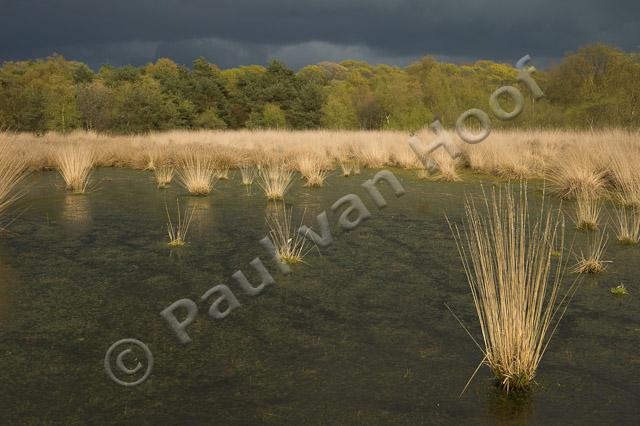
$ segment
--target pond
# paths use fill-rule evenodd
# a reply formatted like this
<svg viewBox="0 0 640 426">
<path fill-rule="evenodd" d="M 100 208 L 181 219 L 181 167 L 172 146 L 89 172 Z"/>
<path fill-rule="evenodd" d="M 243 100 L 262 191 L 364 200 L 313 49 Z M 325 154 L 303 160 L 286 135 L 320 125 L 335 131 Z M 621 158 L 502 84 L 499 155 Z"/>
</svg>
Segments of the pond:
<svg viewBox="0 0 640 426">
<path fill-rule="evenodd" d="M 267 232 L 264 213 L 272 208 L 256 185 L 249 195 L 237 176 L 220 182 L 209 197 L 190 197 L 175 183 L 165 191 L 156 189 L 150 172 L 103 168 L 94 173 L 95 186 L 89 195 L 68 195 L 55 171 L 36 173 L 26 183 L 30 190 L 14 210 L 20 214 L 0 238 L 0 418 L 3 424 L 63 423 L 182 424 L 204 423 L 247 424 L 623 424 L 636 422 L 640 413 L 640 248 L 618 245 L 611 229 L 606 258 L 613 261 L 602 275 L 584 278 L 544 357 L 535 380 L 540 384 L 527 393 L 505 393 L 496 387 L 488 367 L 482 367 L 464 394 L 460 394 L 483 355 L 444 305 L 448 304 L 477 337 L 481 337 L 474 307 L 456 247 L 444 215 L 459 223 L 462 217 L 464 193 L 480 193 L 480 184 L 490 187 L 496 180 L 466 174 L 462 183 L 422 181 L 407 171 L 393 170 L 407 192 L 397 199 L 387 187 L 381 190 L 389 206 L 379 211 L 360 184 L 376 173 L 370 169 L 355 177 L 329 176 L 323 188 L 309 189 L 297 180 L 285 199 L 294 208 L 294 223 L 304 222 L 317 230 L 316 215 L 326 209 L 334 239 L 330 246 L 313 251 L 287 275 L 280 274 L 259 241 Z M 103 364 L 107 348 L 122 338 L 140 339 L 153 353 L 154 369 L 144 383 L 129 388 L 109 379 Z M 187 330 L 192 342 L 182 346 L 159 312 L 183 297 L 198 302 L 199 313 Z M 353 231 L 342 231 L 329 207 L 339 198 L 351 192 L 361 197 L 373 215 Z M 172 248 L 167 245 L 165 203 L 174 211 L 177 196 L 182 206 L 196 208 L 185 247 Z M 206 316 L 210 303 L 198 301 L 207 290 L 220 283 L 231 287 L 242 305 L 221 321 Z M 230 276 L 240 268 L 254 284 L 258 276 L 248 263 L 259 255 L 277 283 L 253 298 L 241 292 Z M 530 203 L 540 203 L 542 182 L 529 184 Z M 624 282 L 630 294 L 615 298 L 608 289 Z M 585 233 L 577 233 L 575 249 L 585 246 Z M 574 227 L 568 218 L 567 240 L 573 239 Z"/>
</svg>

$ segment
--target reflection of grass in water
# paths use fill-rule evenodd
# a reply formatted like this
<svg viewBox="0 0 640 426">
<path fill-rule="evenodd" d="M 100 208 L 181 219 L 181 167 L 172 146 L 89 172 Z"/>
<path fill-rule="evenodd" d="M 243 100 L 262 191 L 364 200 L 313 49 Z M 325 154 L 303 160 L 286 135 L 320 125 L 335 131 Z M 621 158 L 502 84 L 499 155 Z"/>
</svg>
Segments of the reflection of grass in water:
<svg viewBox="0 0 640 426">
<path fill-rule="evenodd" d="M 554 268 L 551 261 L 552 251 L 561 251 L 563 246 L 562 219 L 543 206 L 538 217 L 534 219 L 530 218 L 525 184 L 520 186 L 520 192 L 517 197 L 509 185 L 505 190 L 493 191 L 491 199 L 485 195 L 481 202 L 485 208 L 479 209 L 472 198 L 467 198 L 465 205 L 466 218 L 463 234 L 456 225 L 452 227 L 473 297 L 484 340 L 484 349 L 476 342 L 484 355 L 483 362 L 488 364 L 501 386 L 507 390 L 527 388 L 534 380 L 537 368 L 557 325 L 566 309 L 563 304 L 569 301 L 576 287 L 574 282 L 563 298 L 558 298 L 565 265 L 561 254 Z"/>
<path fill-rule="evenodd" d="M 65 196 L 62 212 L 63 218 L 69 223 L 77 225 L 87 225 L 91 220 L 89 200 L 85 193 L 70 193 Z"/>
<path fill-rule="evenodd" d="M 528 424 L 529 419 L 533 413 L 533 399 L 530 392 L 517 391 L 504 394 L 498 382 L 497 388 L 488 394 L 488 409 L 491 416 L 509 424 Z"/>
<path fill-rule="evenodd" d="M 195 231 L 198 235 L 207 234 L 214 231 L 214 211 L 212 205 L 217 202 L 210 197 L 198 197 L 190 196 L 182 199 L 185 203 L 186 207 L 191 213 L 193 217 L 192 223 L 195 227 Z M 225 207 L 221 207 L 221 212 Z"/>
</svg>

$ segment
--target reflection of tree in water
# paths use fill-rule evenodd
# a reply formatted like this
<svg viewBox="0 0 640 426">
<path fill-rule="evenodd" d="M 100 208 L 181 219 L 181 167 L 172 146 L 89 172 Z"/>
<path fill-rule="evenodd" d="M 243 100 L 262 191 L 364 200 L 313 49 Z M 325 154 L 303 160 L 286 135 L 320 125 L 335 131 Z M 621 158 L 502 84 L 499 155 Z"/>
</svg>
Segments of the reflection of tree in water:
<svg viewBox="0 0 640 426">
<path fill-rule="evenodd" d="M 64 224 L 78 231 L 83 231 L 87 229 L 91 222 L 91 214 L 89 200 L 86 195 L 75 195 L 69 194 L 65 196 L 62 211 L 62 217 L 64 221 Z"/>
<path fill-rule="evenodd" d="M 494 387 L 488 391 L 488 410 L 491 417 L 496 420 L 494 423 L 516 424 L 529 424 L 529 420 L 533 413 L 533 399 L 531 391 L 511 391 L 508 393 L 496 383 Z"/>
</svg>

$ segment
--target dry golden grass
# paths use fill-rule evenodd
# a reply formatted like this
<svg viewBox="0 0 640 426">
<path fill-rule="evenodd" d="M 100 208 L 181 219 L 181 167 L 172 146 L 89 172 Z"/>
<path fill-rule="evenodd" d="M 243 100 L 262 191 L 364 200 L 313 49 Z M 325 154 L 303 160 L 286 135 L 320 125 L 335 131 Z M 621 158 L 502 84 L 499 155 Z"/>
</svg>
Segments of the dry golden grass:
<svg viewBox="0 0 640 426">
<path fill-rule="evenodd" d="M 165 164 L 154 167 L 154 173 L 156 184 L 159 189 L 163 189 L 169 186 L 172 181 L 174 174 L 174 169 L 171 165 Z"/>
<path fill-rule="evenodd" d="M 305 186 L 312 187 L 319 187 L 323 186 L 325 180 L 329 173 L 328 168 L 331 166 L 325 162 L 321 157 L 309 154 L 302 154 L 297 161 L 297 169 L 306 181 Z"/>
<path fill-rule="evenodd" d="M 493 191 L 491 197 L 484 196 L 479 207 L 472 198 L 467 198 L 465 205 L 466 218 L 461 232 L 457 225 L 452 227 L 474 301 L 484 341 L 484 348 L 475 342 L 484 355 L 483 363 L 488 365 L 500 384 L 507 390 L 525 388 L 533 382 L 540 361 L 576 287 L 576 281 L 569 289 L 564 297 L 560 298 L 560 288 L 566 265 L 562 262 L 562 219 L 559 213 L 552 213 L 547 207 L 543 207 L 538 217 L 530 218 L 525 186 L 517 193 L 508 185 L 505 190 Z M 560 256 L 552 262 L 553 252 L 558 252 Z"/>
<path fill-rule="evenodd" d="M 254 168 L 250 166 L 248 166 L 244 165 L 240 167 L 241 176 L 241 180 L 242 184 L 248 186 L 252 185 L 254 181 L 256 176 L 256 172 Z"/>
<path fill-rule="evenodd" d="M 339 161 L 339 165 L 341 170 L 342 177 L 346 177 L 350 176 L 353 172 L 354 167 L 352 162 L 347 159 Z"/>
<path fill-rule="evenodd" d="M 423 168 L 418 173 L 418 177 L 433 180 L 453 182 L 462 180 L 457 172 L 458 159 L 454 159 L 443 150 L 437 150 L 430 155 L 430 159 L 434 161 L 436 165 L 436 171 L 430 172 Z"/>
<path fill-rule="evenodd" d="M 611 159 L 610 164 L 610 170 L 612 191 L 615 199 L 625 206 L 640 208 L 640 175 L 638 159 L 640 158 L 640 144 L 636 143 L 632 144 L 629 140 L 618 144 L 618 149 L 609 153 Z"/>
<path fill-rule="evenodd" d="M 58 169 L 66 184 L 66 188 L 74 193 L 81 194 L 86 192 L 89 185 L 93 167 L 95 163 L 95 156 L 91 146 L 76 144 L 78 143 L 69 143 L 55 148 L 55 156 Z"/>
<path fill-rule="evenodd" d="M 302 223 L 302 219 L 299 227 L 293 227 L 292 214 L 292 208 L 287 208 L 283 201 L 282 205 L 277 205 L 270 209 L 266 215 L 266 219 L 269 229 L 269 236 L 275 248 L 277 256 L 282 262 L 290 264 L 300 263 L 313 247 L 309 239 L 297 232 Z"/>
<path fill-rule="evenodd" d="M 219 179 L 227 177 L 230 169 L 261 164 L 265 166 L 283 165 L 289 169 L 296 168 L 302 154 L 318 158 L 327 172 L 340 166 L 344 175 L 357 174 L 360 168 L 402 167 L 406 169 L 423 168 L 407 144 L 407 133 L 399 131 L 334 131 L 324 130 L 302 131 L 269 130 L 209 131 L 185 131 L 164 132 L 138 136 L 110 136 L 78 131 L 67 134 L 49 133 L 40 137 L 27 134 L 0 134 L 0 141 L 9 140 L 26 152 L 30 170 L 57 166 L 58 151 L 69 144 L 80 144 L 93 148 L 96 167 L 109 166 L 143 168 L 154 168 L 165 158 L 174 159 L 179 165 L 179 159 L 196 144 L 207 154 Z M 458 140 L 454 131 L 449 130 L 455 142 L 464 152 L 454 172 L 444 164 L 444 179 L 456 180 L 462 168 L 502 177 L 525 178 L 547 177 L 551 188 L 562 197 L 575 198 L 579 190 L 589 190 L 602 195 L 609 190 L 616 200 L 625 205 L 640 205 L 640 178 L 635 166 L 640 163 L 640 133 L 613 129 L 594 131 L 553 130 L 531 130 L 493 131 L 489 137 L 480 144 L 470 145 Z M 436 137 L 424 129 L 420 137 L 426 144 Z M 441 147 L 434 155 L 442 155 Z"/>
<path fill-rule="evenodd" d="M 583 188 L 581 188 L 578 192 L 576 200 L 576 218 L 575 220 L 577 228 L 581 230 L 596 230 L 598 226 L 598 222 L 602 208 L 602 204 L 597 194 Z"/>
<path fill-rule="evenodd" d="M 586 252 L 581 251 L 579 255 L 576 256 L 577 262 L 571 270 L 575 273 L 597 274 L 604 271 L 606 267 L 606 264 L 611 262 L 603 260 L 604 255 L 608 238 L 604 230 L 600 234 L 600 238 L 596 235 L 589 236 Z"/>
<path fill-rule="evenodd" d="M 616 216 L 616 232 L 618 241 L 623 244 L 629 245 L 638 244 L 640 241 L 640 211 L 636 209 L 619 208 L 615 210 Z"/>
<path fill-rule="evenodd" d="M 179 200 L 176 200 L 177 210 L 177 223 L 173 223 L 167 206 L 165 203 L 165 208 L 168 220 L 167 229 L 169 240 L 168 244 L 172 247 L 179 247 L 186 244 L 186 237 L 194 214 L 195 208 L 187 209 L 181 212 Z"/>
<path fill-rule="evenodd" d="M 293 179 L 293 172 L 282 165 L 261 167 L 258 170 L 258 183 L 264 192 L 266 197 L 270 200 L 280 200 L 284 198 L 284 196 L 290 187 Z"/>
<path fill-rule="evenodd" d="M 27 174 L 27 162 L 26 157 L 13 146 L 6 142 L 0 142 L 0 221 L 2 221 L 4 215 L 8 208 L 20 198 L 24 193 L 17 188 Z M 2 226 L 0 222 L 0 230 Z"/>
<path fill-rule="evenodd" d="M 164 152 L 159 146 L 152 142 L 146 151 L 145 156 L 146 164 L 145 169 L 153 171 L 160 165 L 161 165 L 164 159 Z"/>
<path fill-rule="evenodd" d="M 186 149 L 181 159 L 178 174 L 181 183 L 190 194 L 194 195 L 203 196 L 209 194 L 212 190 L 216 181 L 216 170 L 214 166 L 214 162 L 210 155 L 201 147 L 197 146 L 191 146 Z"/>
<path fill-rule="evenodd" d="M 551 165 L 547 173 L 547 178 L 550 182 L 550 189 L 563 198 L 575 198 L 580 194 L 597 194 L 601 193 L 605 185 L 606 170 L 603 166 L 598 164 L 595 157 L 589 151 L 577 146 L 573 146 L 565 152 L 552 161 Z"/>
</svg>

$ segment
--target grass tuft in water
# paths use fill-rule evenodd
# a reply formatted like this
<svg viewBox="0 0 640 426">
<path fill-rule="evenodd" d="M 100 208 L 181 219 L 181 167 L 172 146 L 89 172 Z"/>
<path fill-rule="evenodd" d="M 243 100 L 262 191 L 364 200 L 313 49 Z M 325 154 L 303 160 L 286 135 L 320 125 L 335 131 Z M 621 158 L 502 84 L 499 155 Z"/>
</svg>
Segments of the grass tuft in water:
<svg viewBox="0 0 640 426">
<path fill-rule="evenodd" d="M 16 191 L 18 184 L 23 181 L 27 173 L 27 162 L 26 157 L 15 150 L 6 142 L 0 143 L 0 217 L 1 219 L 5 211 L 23 195 L 23 191 Z"/>
<path fill-rule="evenodd" d="M 266 197 L 270 200 L 282 200 L 285 194 L 288 190 L 293 180 L 293 172 L 286 169 L 282 164 L 277 166 L 268 166 L 259 168 L 258 173 L 258 183 L 264 192 Z"/>
<path fill-rule="evenodd" d="M 465 217 L 463 231 L 449 223 L 453 232 L 472 294 L 484 342 L 484 349 L 467 331 L 484 355 L 483 362 L 488 365 L 501 386 L 508 391 L 514 389 L 525 389 L 534 383 L 537 368 L 556 328 L 562 318 L 572 296 L 577 288 L 577 279 L 568 289 L 564 296 L 560 298 L 560 288 L 566 265 L 562 258 L 564 222 L 560 213 L 554 214 L 543 204 L 539 214 L 535 219 L 530 217 L 525 184 L 521 184 L 519 194 L 515 194 L 510 185 L 496 192 L 495 187 L 490 198 L 484 193 L 481 207 L 469 196 L 465 202 Z M 553 251 L 558 252 L 560 258 L 552 260 Z"/>
<path fill-rule="evenodd" d="M 58 148 L 55 152 L 55 156 L 59 171 L 65 182 L 67 189 L 76 194 L 84 194 L 89 186 L 92 170 L 95 163 L 95 155 L 90 147 L 74 143 L 69 143 Z"/>
<path fill-rule="evenodd" d="M 632 209 L 629 211 L 624 208 L 618 208 L 616 211 L 616 227 L 617 239 L 621 244 L 630 245 L 638 244 L 640 241 L 640 212 L 636 209 Z"/>
<path fill-rule="evenodd" d="M 198 196 L 203 196 L 209 194 L 212 190 L 216 181 L 216 171 L 213 160 L 209 153 L 202 147 L 190 147 L 184 154 L 180 165 L 180 169 L 178 173 L 181 183 L 190 194 Z"/>
<path fill-rule="evenodd" d="M 174 226 L 167 206 L 165 203 L 165 208 L 168 220 L 167 229 L 169 240 L 168 245 L 172 247 L 180 247 L 186 245 L 186 238 L 192 218 L 194 214 L 195 208 L 189 209 L 185 208 L 184 212 L 181 212 L 179 201 L 177 198 L 176 202 L 177 206 L 177 222 Z"/>
<path fill-rule="evenodd" d="M 611 262 L 603 260 L 608 236 L 606 236 L 606 232 L 603 231 L 598 239 L 597 235 L 589 237 L 586 252 L 581 251 L 579 255 L 576 256 L 577 264 L 573 266 L 572 270 L 574 273 L 587 274 L 595 274 L 603 272 L 606 268 L 606 264 Z"/>
<path fill-rule="evenodd" d="M 160 189 L 164 189 L 168 187 L 172 181 L 174 173 L 174 168 L 169 165 L 164 164 L 154 168 L 154 173 L 157 186 Z"/>
<path fill-rule="evenodd" d="M 275 247 L 276 253 L 278 257 L 283 263 L 294 264 L 302 262 L 307 254 L 315 247 L 305 236 L 298 233 L 298 227 L 294 227 L 292 221 L 292 208 L 287 208 L 283 202 L 282 205 L 273 206 L 273 209 L 266 215 L 266 219 L 269 229 L 269 236 Z"/>
<path fill-rule="evenodd" d="M 579 190 L 576 200 L 576 223 L 577 229 L 582 230 L 595 231 L 598 226 L 598 222 L 602 208 L 602 205 L 597 194 L 589 190 Z"/>
</svg>

